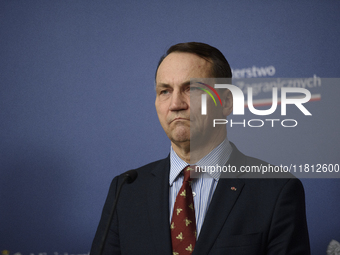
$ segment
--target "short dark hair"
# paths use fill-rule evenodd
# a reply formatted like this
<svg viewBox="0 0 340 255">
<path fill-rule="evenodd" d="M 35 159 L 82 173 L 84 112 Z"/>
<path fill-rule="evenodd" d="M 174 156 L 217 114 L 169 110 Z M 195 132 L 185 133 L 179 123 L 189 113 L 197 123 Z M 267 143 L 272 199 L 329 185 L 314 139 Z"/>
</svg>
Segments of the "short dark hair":
<svg viewBox="0 0 340 255">
<path fill-rule="evenodd" d="M 185 43 L 179 43 L 172 46 L 168 49 L 166 53 L 160 59 L 156 71 L 155 77 L 156 77 L 158 69 L 160 65 L 165 58 L 167 56 L 171 53 L 176 52 L 191 53 L 196 55 L 206 60 L 212 64 L 212 71 L 211 75 L 214 76 L 211 78 L 232 78 L 232 74 L 230 66 L 228 62 L 222 53 L 216 48 L 207 44 L 198 42 L 187 42 Z"/>
</svg>

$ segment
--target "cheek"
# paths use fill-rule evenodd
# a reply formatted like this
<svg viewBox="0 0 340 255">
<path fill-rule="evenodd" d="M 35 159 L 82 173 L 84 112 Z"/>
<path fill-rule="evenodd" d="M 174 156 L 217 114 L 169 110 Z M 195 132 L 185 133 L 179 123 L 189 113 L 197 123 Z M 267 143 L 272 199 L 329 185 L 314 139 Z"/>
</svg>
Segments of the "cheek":
<svg viewBox="0 0 340 255">
<path fill-rule="evenodd" d="M 167 109 L 168 108 L 164 107 L 164 105 L 156 105 L 156 111 L 159 119 L 162 125 L 166 120 L 167 114 Z"/>
<path fill-rule="evenodd" d="M 193 94 L 195 95 L 190 95 L 189 100 L 188 100 L 190 104 L 191 107 L 201 107 L 201 95 L 199 95 Z"/>
<path fill-rule="evenodd" d="M 155 105 L 156 111 L 158 115 L 162 112 L 162 108 L 163 104 L 157 99 L 156 98 Z"/>
<path fill-rule="evenodd" d="M 190 101 L 190 115 L 199 115 L 197 114 L 201 115 L 201 102 L 196 100 L 195 101 L 191 100 L 193 101 Z"/>
</svg>

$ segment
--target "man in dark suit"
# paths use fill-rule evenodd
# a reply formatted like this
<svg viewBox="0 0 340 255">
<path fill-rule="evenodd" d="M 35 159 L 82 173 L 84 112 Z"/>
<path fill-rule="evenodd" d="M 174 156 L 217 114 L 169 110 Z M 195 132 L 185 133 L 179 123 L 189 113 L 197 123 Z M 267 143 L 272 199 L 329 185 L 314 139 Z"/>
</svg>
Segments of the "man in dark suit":
<svg viewBox="0 0 340 255">
<path fill-rule="evenodd" d="M 131 184 L 123 186 L 104 249 L 104 254 L 174 254 L 212 255 L 219 254 L 246 255 L 259 254 L 310 254 L 305 211 L 304 191 L 301 182 L 288 175 L 278 179 L 274 174 L 259 177 L 238 171 L 232 172 L 205 171 L 197 166 L 229 166 L 239 170 L 248 166 L 264 166 L 269 164 L 260 160 L 243 155 L 227 138 L 225 126 L 221 125 L 213 127 L 212 120 L 226 118 L 233 110 L 233 97 L 229 90 L 218 91 L 222 102 L 216 106 L 211 98 L 206 100 L 208 114 L 202 114 L 201 101 L 197 100 L 206 91 L 201 85 L 210 86 L 200 81 L 209 78 L 231 78 L 231 71 L 227 61 L 219 50 L 206 44 L 198 43 L 183 43 L 172 46 L 161 59 L 156 74 L 156 100 L 155 105 L 160 122 L 171 142 L 170 155 L 165 159 L 151 163 L 138 169 L 138 178 Z M 96 254 L 108 219 L 110 210 L 114 202 L 117 189 L 123 178 L 117 175 L 112 182 L 95 238 L 92 245 L 91 254 Z M 197 165 L 195 177 L 190 179 L 183 169 L 188 170 L 187 165 Z M 188 226 L 193 227 L 188 233 L 184 232 Z M 180 246 L 190 240 L 188 244 Z"/>
</svg>

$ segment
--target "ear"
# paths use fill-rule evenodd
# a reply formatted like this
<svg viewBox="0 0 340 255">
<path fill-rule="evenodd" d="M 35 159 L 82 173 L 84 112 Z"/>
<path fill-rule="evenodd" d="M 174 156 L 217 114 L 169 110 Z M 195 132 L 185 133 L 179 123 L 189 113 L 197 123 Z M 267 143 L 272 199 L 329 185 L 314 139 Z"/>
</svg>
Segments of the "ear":
<svg viewBox="0 0 340 255">
<path fill-rule="evenodd" d="M 230 115 L 232 113 L 233 109 L 233 97 L 231 91 L 229 89 L 225 89 L 222 94 L 221 101 L 222 99 L 223 115 L 226 117 Z"/>
</svg>

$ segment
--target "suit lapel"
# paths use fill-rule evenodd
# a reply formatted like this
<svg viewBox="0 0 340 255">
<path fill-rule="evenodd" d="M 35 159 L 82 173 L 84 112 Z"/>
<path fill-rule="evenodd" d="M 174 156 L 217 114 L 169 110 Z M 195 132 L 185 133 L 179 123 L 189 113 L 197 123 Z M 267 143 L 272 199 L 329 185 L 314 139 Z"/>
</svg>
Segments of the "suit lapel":
<svg viewBox="0 0 340 255">
<path fill-rule="evenodd" d="M 148 182 L 147 192 L 148 213 L 151 231 L 153 236 L 154 244 L 156 248 L 157 254 L 171 255 L 172 248 L 171 243 L 171 238 L 169 218 L 169 182 L 170 162 L 169 157 L 160 162 L 150 173 L 150 182 Z M 204 221 L 193 255 L 204 255 L 208 254 L 226 221 L 233 207 L 242 191 L 244 184 L 243 180 L 235 178 L 224 178 L 222 174 L 215 191 Z M 237 150 L 236 146 L 232 144 L 234 150 L 227 164 L 238 167 L 245 164 L 245 156 Z"/>
<path fill-rule="evenodd" d="M 217 238 L 227 219 L 243 188 L 244 184 L 243 180 L 233 179 L 220 179 L 215 191 L 204 221 L 199 237 L 194 250 L 193 255 L 204 254 L 209 254 L 209 252 Z"/>
<path fill-rule="evenodd" d="M 244 185 L 245 185 L 243 180 L 235 178 L 225 178 L 225 176 L 221 175 L 208 210 L 198 239 L 194 250 L 193 255 L 208 254 L 217 238 L 237 200 L 242 191 Z M 245 162 L 245 156 L 237 150 L 237 148 L 232 143 L 233 151 L 231 156 L 226 165 L 230 165 L 238 167 Z"/>
<path fill-rule="evenodd" d="M 147 202 L 148 213 L 151 230 L 153 237 L 154 243 L 156 248 L 157 254 L 171 254 L 172 247 L 171 246 L 171 240 L 169 218 L 169 174 L 170 168 L 169 157 L 160 162 L 150 173 L 150 181 L 148 184 Z"/>
</svg>

